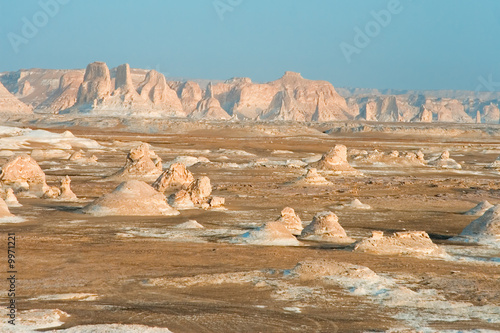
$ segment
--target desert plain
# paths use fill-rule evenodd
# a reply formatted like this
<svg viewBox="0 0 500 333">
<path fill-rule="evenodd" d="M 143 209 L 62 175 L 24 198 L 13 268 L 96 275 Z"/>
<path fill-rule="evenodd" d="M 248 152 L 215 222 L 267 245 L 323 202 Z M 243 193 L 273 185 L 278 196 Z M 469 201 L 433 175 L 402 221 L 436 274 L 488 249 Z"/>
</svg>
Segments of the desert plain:
<svg viewBox="0 0 500 333">
<path fill-rule="evenodd" d="M 104 327 L 118 331 L 225 332 L 404 332 L 423 331 L 496 330 L 500 321 L 500 276 L 498 235 L 459 234 L 486 211 L 472 215 L 463 214 L 482 202 L 500 204 L 499 174 L 494 162 L 500 153 L 496 125 L 387 124 L 383 126 L 364 122 L 314 123 L 275 123 L 235 121 L 160 121 L 124 122 L 117 119 L 77 121 L 50 118 L 19 126 L 19 121 L 10 118 L 0 133 L 0 166 L 23 153 L 31 156 L 44 172 L 49 187 L 56 187 L 68 175 L 75 198 L 33 195 L 18 188 L 14 192 L 20 204 L 8 208 L 12 216 L 0 220 L 1 246 L 6 251 L 8 233 L 16 233 L 18 329 L 79 332 Z M 134 178 L 152 185 L 158 176 L 125 175 L 122 171 L 132 150 L 146 143 L 160 175 L 174 164 L 181 163 L 194 178 L 209 177 L 212 201 L 217 198 L 217 205 L 195 200 L 193 206 L 176 205 L 176 194 L 183 188 L 188 199 L 195 195 L 183 184 L 159 191 L 174 212 L 149 214 L 147 198 L 139 196 L 124 202 L 126 213 L 92 214 L 88 207 L 97 199 L 114 191 L 122 182 Z M 339 152 L 330 149 L 344 145 L 348 169 L 328 170 L 323 162 Z M 299 231 L 292 233 L 280 224 L 287 220 L 285 207 L 293 208 L 295 223 L 299 217 Z M 127 215 L 127 206 L 145 204 L 144 214 Z M 499 228 L 494 210 L 485 222 L 491 228 Z M 323 225 L 313 230 L 313 238 L 303 234 L 311 222 Z M 7 301 L 7 291 L 1 290 L 2 305 Z M 2 322 L 2 329 L 12 329 Z"/>
</svg>

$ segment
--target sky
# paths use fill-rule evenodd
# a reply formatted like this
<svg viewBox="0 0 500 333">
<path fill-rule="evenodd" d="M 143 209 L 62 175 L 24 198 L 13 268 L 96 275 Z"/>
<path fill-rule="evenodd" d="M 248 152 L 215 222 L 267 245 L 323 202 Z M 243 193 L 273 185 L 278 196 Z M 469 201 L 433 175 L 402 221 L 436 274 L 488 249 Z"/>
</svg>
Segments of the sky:
<svg viewBox="0 0 500 333">
<path fill-rule="evenodd" d="M 334 86 L 343 87 L 411 89 L 427 90 L 434 89 L 500 91 L 500 0 L 219 0 L 0 0 L 0 72 L 31 68 L 84 68 L 92 61 L 105 61 L 110 68 L 126 63 L 135 68 L 156 69 L 168 77 L 224 80 L 233 77 L 248 77 L 257 82 L 268 82 L 281 77 L 285 71 L 300 72 L 304 78 L 330 81 Z"/>
</svg>

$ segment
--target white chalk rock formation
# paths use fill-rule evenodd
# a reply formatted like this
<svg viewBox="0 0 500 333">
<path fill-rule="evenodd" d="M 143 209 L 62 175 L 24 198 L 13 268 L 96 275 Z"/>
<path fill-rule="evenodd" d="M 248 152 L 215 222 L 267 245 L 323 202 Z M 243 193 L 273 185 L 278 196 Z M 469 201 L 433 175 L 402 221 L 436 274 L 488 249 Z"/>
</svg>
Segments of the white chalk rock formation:
<svg viewBox="0 0 500 333">
<path fill-rule="evenodd" d="M 60 189 L 61 193 L 58 197 L 59 200 L 66 201 L 78 201 L 77 197 L 71 189 L 70 185 L 71 181 L 70 177 L 69 176 L 65 176 L 61 181 L 61 185 Z"/>
<path fill-rule="evenodd" d="M 334 148 L 330 149 L 327 153 L 323 155 L 321 159 L 317 162 L 310 164 L 310 167 L 325 171 L 335 172 L 336 173 L 350 175 L 357 175 L 361 173 L 355 169 L 348 163 L 347 158 L 347 150 L 346 146 L 342 145 L 336 145 Z"/>
<path fill-rule="evenodd" d="M 22 206 L 19 202 L 17 198 L 14 193 L 14 190 L 11 188 L 7 188 L 6 193 L 6 197 L 5 202 L 8 206 L 9 207 L 20 207 Z"/>
<path fill-rule="evenodd" d="M 178 95 L 181 101 L 183 107 L 186 114 L 189 115 L 197 110 L 198 103 L 202 100 L 203 96 L 203 92 L 198 83 L 190 81 L 188 81 L 179 86 L 177 90 Z"/>
<path fill-rule="evenodd" d="M 192 200 L 195 205 L 200 205 L 203 203 L 207 202 L 212 192 L 211 182 L 209 178 L 205 176 L 197 179 L 188 186 L 187 191 L 190 195 Z"/>
<path fill-rule="evenodd" d="M 158 178 L 152 185 L 156 190 L 162 193 L 171 188 L 185 188 L 192 183 L 195 179 L 191 172 L 187 170 L 185 165 L 181 163 L 175 163 L 170 166 L 170 168 L 161 174 Z"/>
<path fill-rule="evenodd" d="M 298 263 L 294 268 L 289 271 L 288 277 L 293 278 L 297 278 L 303 281 L 320 280 L 326 277 L 336 277 L 352 279 L 365 279 L 367 280 L 377 278 L 377 274 L 370 269 L 364 266 L 354 265 L 349 263 L 341 262 L 325 259 L 314 259 L 312 260 L 306 260 Z"/>
<path fill-rule="evenodd" d="M 255 245 L 278 246 L 298 246 L 301 244 L 296 238 L 284 224 L 280 222 L 275 221 L 273 222 L 269 222 L 261 227 L 246 233 L 240 236 L 233 239 L 233 242 L 238 243 L 250 244 Z"/>
<path fill-rule="evenodd" d="M 435 159 L 428 162 L 428 165 L 439 168 L 448 169 L 460 169 L 462 168 L 460 164 L 455 161 L 454 159 L 450 158 L 450 154 L 449 151 L 444 151 L 439 157 Z"/>
<path fill-rule="evenodd" d="M 86 69 L 83 81 L 79 89 L 77 99 L 77 104 L 87 104 L 95 106 L 105 98 L 110 96 L 111 92 L 111 80 L 109 70 L 107 66 L 104 62 L 95 62 L 88 65 Z"/>
<path fill-rule="evenodd" d="M 190 118 L 197 119 L 220 119 L 227 120 L 231 118 L 231 117 L 221 106 L 220 102 L 214 97 L 211 84 L 210 83 L 207 89 L 205 98 L 199 102 L 195 111 L 190 114 Z"/>
<path fill-rule="evenodd" d="M 486 200 L 479 203 L 474 207 L 468 211 L 463 214 L 465 215 L 480 216 L 484 214 L 487 210 L 493 207 L 495 205 L 493 205 Z"/>
<path fill-rule="evenodd" d="M 0 185 L 7 187 L 11 187 L 16 191 L 24 191 L 37 196 L 42 197 L 48 187 L 46 183 L 46 178 L 43 171 L 34 159 L 27 155 L 20 155 L 10 158 L 7 162 L 1 169 L 0 174 Z"/>
<path fill-rule="evenodd" d="M 316 168 L 309 168 L 304 176 L 299 177 L 299 178 L 292 182 L 292 184 L 301 185 L 313 185 L 317 186 L 328 185 L 332 185 L 332 183 L 319 174 Z"/>
<path fill-rule="evenodd" d="M 10 213 L 8 206 L 5 201 L 1 198 L 0 199 L 0 218 L 13 217 L 14 215 Z"/>
<path fill-rule="evenodd" d="M 179 215 L 178 211 L 169 206 L 165 196 L 157 191 L 145 182 L 135 180 L 131 180 L 122 183 L 114 190 L 110 193 L 104 195 L 83 208 L 81 212 L 96 216 L 118 215 L 121 216 L 148 216 L 171 215 Z"/>
<path fill-rule="evenodd" d="M 155 108 L 164 110 L 168 114 L 172 116 L 178 116 L 182 117 L 186 115 L 184 111 L 182 103 L 177 94 L 167 83 L 164 75 L 154 70 L 152 70 L 147 73 L 144 81 L 139 85 L 138 92 L 144 100 L 150 100 Z"/>
<path fill-rule="evenodd" d="M 191 199 L 191 196 L 189 192 L 185 190 L 181 190 L 176 193 L 170 196 L 169 198 L 169 202 L 174 208 L 181 209 L 190 209 L 196 207 Z"/>
<path fill-rule="evenodd" d="M 208 202 L 208 204 L 210 209 L 223 209 L 225 204 L 225 198 L 216 196 L 211 196 Z"/>
<path fill-rule="evenodd" d="M 110 177 L 124 180 L 133 179 L 148 181 L 152 181 L 158 178 L 163 171 L 161 160 L 150 148 L 149 144 L 144 143 L 132 149 L 131 149 L 127 157 L 125 165 L 117 172 Z"/>
<path fill-rule="evenodd" d="M 459 237 L 452 238 L 452 240 L 462 240 L 459 238 L 464 238 L 469 241 L 480 243 L 494 244 L 500 247 L 500 205 L 495 205 L 489 209 L 480 217 L 473 221 L 460 233 Z"/>
<path fill-rule="evenodd" d="M 294 235 L 300 235 L 303 229 L 302 223 L 300 217 L 295 213 L 294 209 L 289 207 L 285 207 L 281 212 L 281 213 L 280 217 L 275 221 L 284 224 L 287 229 Z"/>
<path fill-rule="evenodd" d="M 398 255 L 424 257 L 442 257 L 446 256 L 446 252 L 440 247 L 433 243 L 428 234 L 424 231 L 397 232 L 390 236 L 384 236 L 383 232 L 379 231 L 375 231 L 372 236 L 357 243 L 354 249 L 355 252 L 360 252 L 384 255 Z"/>
<path fill-rule="evenodd" d="M 352 238 L 348 237 L 343 227 L 339 224 L 337 215 L 331 212 L 321 212 L 315 215 L 311 223 L 303 229 L 299 238 L 306 240 L 323 241 L 328 242 L 345 244 L 355 242 Z"/>
<path fill-rule="evenodd" d="M 364 204 L 358 199 L 354 199 L 352 202 L 347 205 L 346 206 L 350 208 L 356 209 L 360 209 L 367 210 L 371 209 L 371 206 L 366 204 Z"/>
</svg>

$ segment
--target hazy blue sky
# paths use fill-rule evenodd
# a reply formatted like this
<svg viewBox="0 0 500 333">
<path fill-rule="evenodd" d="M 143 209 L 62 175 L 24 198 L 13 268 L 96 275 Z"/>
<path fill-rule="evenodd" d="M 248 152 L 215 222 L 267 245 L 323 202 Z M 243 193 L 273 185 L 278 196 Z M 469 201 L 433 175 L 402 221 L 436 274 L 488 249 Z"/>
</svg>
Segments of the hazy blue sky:
<svg viewBox="0 0 500 333">
<path fill-rule="evenodd" d="M 83 68 L 89 63 L 97 60 L 106 62 L 110 68 L 126 62 L 133 67 L 157 69 L 171 77 L 222 79 L 238 76 L 250 77 L 255 81 L 270 81 L 280 77 L 287 70 L 301 72 L 305 78 L 327 80 L 337 86 L 420 89 L 465 89 L 500 90 L 500 0 L 238 0 L 36 0 L 0 0 L 0 71 L 16 70 L 20 68 Z M 391 8 L 390 18 L 382 15 L 382 24 L 377 22 L 372 12 L 379 12 Z M 359 37 L 355 40 L 357 28 L 369 32 L 368 40 Z M 55 1 L 66 2 L 55 9 L 42 4 Z M 346 48 L 350 56 L 345 58 Z"/>
</svg>

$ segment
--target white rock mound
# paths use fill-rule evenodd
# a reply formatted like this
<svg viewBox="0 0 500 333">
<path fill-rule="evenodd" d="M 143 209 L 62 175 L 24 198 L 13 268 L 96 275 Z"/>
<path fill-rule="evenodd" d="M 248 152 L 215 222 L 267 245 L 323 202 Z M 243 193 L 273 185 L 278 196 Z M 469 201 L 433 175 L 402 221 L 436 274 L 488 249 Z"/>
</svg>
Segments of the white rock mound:
<svg viewBox="0 0 500 333">
<path fill-rule="evenodd" d="M 465 215 L 480 216 L 484 214 L 487 210 L 493 207 L 495 205 L 493 205 L 486 200 L 479 203 L 474 207 L 468 211 L 463 214 Z"/>
<path fill-rule="evenodd" d="M 372 237 L 363 240 L 357 243 L 354 249 L 355 252 L 361 252 L 382 255 L 397 255 L 423 257 L 445 257 L 446 253 L 442 248 L 434 244 L 426 232 L 422 231 L 397 232 L 390 236 L 384 236 L 383 232 L 379 231 L 374 231 Z"/>
<path fill-rule="evenodd" d="M 428 165 L 439 168 L 448 169 L 460 169 L 462 168 L 460 164 L 455 161 L 454 159 L 450 158 L 450 152 L 446 150 L 437 158 L 428 162 Z"/>
<path fill-rule="evenodd" d="M 321 212 L 315 215 L 311 223 L 303 229 L 299 238 L 306 240 L 320 241 L 336 243 L 343 244 L 349 243 L 353 243 L 355 241 L 352 238 L 348 237 L 343 227 L 339 224 L 337 215 L 332 212 Z"/>
<path fill-rule="evenodd" d="M 359 199 L 355 199 L 348 204 L 345 206 L 347 207 L 355 209 L 360 209 L 367 210 L 371 209 L 371 206 L 366 204 L 363 204 Z"/>
<path fill-rule="evenodd" d="M 346 146 L 342 145 L 337 145 L 331 149 L 325 154 L 322 157 L 318 162 L 312 163 L 309 166 L 316 169 L 326 171 L 347 175 L 358 175 L 361 173 L 355 169 L 348 163 L 347 158 L 347 150 Z"/>
<path fill-rule="evenodd" d="M 131 149 L 127 156 L 125 165 L 117 172 L 110 177 L 125 180 L 134 179 L 136 180 L 153 181 L 159 177 L 163 171 L 162 168 L 162 161 L 150 148 L 149 144 L 145 143 Z"/>
<path fill-rule="evenodd" d="M 122 183 L 113 191 L 97 199 L 82 209 L 82 212 L 88 214 L 96 216 L 116 215 L 127 216 L 145 216 L 168 215 L 179 215 L 178 211 L 169 206 L 164 195 L 156 190 L 146 183 L 138 180 L 131 180 Z"/>
<path fill-rule="evenodd" d="M 495 205 L 489 209 L 480 217 L 473 221 L 460 233 L 459 237 L 455 237 L 450 240 L 465 240 L 473 242 L 500 245 L 500 205 Z"/>
<path fill-rule="evenodd" d="M 292 182 L 292 184 L 301 185 L 314 185 L 318 186 L 325 185 L 332 185 L 332 183 L 319 174 L 316 168 L 309 168 L 304 176 L 299 177 L 299 178 Z"/>
<path fill-rule="evenodd" d="M 17 198 L 14 193 L 13 189 L 12 188 L 8 188 L 6 191 L 6 195 L 5 202 L 6 203 L 8 207 L 20 207 L 23 205 L 21 204 L 20 204 Z"/>
<path fill-rule="evenodd" d="M 9 159 L 5 165 L 3 165 L 0 171 L 0 184 L 4 187 L 11 187 L 17 192 L 28 192 L 39 197 L 42 197 L 48 188 L 45 174 L 35 160 L 28 155 L 19 155 Z"/>
<path fill-rule="evenodd" d="M 10 213 L 10 211 L 5 201 L 1 198 L 0 199 L 0 218 L 13 217 L 14 215 Z"/>
<path fill-rule="evenodd" d="M 294 235 L 300 235 L 303 229 L 302 223 L 300 217 L 295 213 L 294 209 L 289 207 L 285 207 L 281 212 L 281 213 L 280 217 L 275 221 L 281 223 Z"/>
<path fill-rule="evenodd" d="M 158 178 L 152 185 L 156 190 L 160 192 L 164 192 L 170 188 L 185 188 L 192 183 L 195 179 L 191 172 L 187 170 L 185 165 L 181 163 L 173 163 L 167 171 L 163 172 Z"/>
<path fill-rule="evenodd" d="M 354 265 L 349 263 L 341 262 L 325 259 L 316 259 L 314 260 L 307 260 L 300 262 L 292 269 L 288 272 L 287 276 L 291 278 L 297 278 L 303 281 L 316 280 L 320 280 L 329 277 L 333 277 L 353 279 L 372 279 L 377 278 L 377 274 L 370 269 L 364 266 Z"/>
<path fill-rule="evenodd" d="M 188 221 L 175 226 L 175 228 L 180 229 L 202 229 L 206 228 L 195 220 L 190 220 Z"/>
<path fill-rule="evenodd" d="M 256 245 L 277 246 L 297 246 L 302 245 L 284 224 L 280 222 L 275 221 L 273 222 L 269 222 L 257 229 L 253 230 L 233 239 L 232 242 L 236 243 L 240 243 Z"/>
</svg>

